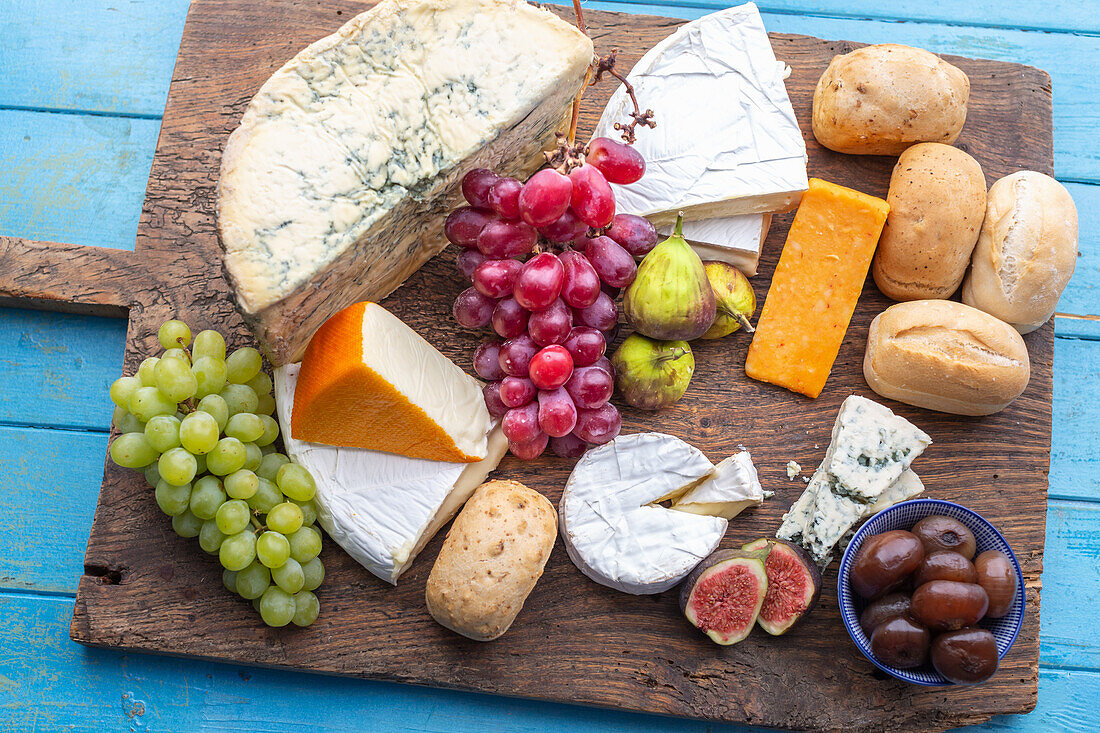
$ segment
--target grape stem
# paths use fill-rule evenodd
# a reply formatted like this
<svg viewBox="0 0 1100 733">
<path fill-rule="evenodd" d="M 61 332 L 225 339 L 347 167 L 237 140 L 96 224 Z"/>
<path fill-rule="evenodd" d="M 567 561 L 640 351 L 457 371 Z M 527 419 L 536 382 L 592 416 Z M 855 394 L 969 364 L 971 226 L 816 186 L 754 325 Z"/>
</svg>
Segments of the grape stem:
<svg viewBox="0 0 1100 733">
<path fill-rule="evenodd" d="M 254 526 L 257 533 L 261 532 L 265 530 L 265 526 L 260 522 L 256 516 L 252 516 L 250 519 L 253 526 Z"/>
<path fill-rule="evenodd" d="M 635 110 L 627 115 L 633 118 L 631 122 L 625 125 L 619 122 L 614 123 L 614 128 L 622 133 L 622 139 L 626 142 L 632 144 L 636 141 L 635 131 L 638 125 L 655 128 L 654 112 L 650 109 L 642 112 L 636 96 L 635 89 L 625 76 L 616 71 L 614 67 L 617 60 L 618 49 L 614 49 L 606 56 L 597 59 L 595 76 L 590 83 L 594 85 L 600 81 L 604 73 L 608 73 L 623 84 Z"/>
</svg>

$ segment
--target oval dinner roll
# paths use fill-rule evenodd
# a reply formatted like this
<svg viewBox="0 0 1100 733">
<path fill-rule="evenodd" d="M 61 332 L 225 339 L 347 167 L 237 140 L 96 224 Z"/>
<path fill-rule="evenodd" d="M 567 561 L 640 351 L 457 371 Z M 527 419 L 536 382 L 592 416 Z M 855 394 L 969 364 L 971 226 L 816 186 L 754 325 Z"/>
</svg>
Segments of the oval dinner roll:
<svg viewBox="0 0 1100 733">
<path fill-rule="evenodd" d="M 814 135 L 822 145 L 838 152 L 856 154 L 897 155 L 915 142 L 953 143 L 959 136 L 966 118 L 971 83 L 965 73 L 926 50 L 895 44 L 883 44 L 864 47 L 834 58 L 816 86 L 813 100 L 812 127 Z"/>
<path fill-rule="evenodd" d="M 466 637 L 487 642 L 504 634 L 513 622 L 543 571 L 557 536 L 557 513 L 550 501 L 537 492 L 515 481 L 491 481 L 479 486 L 455 520 L 440 551 L 426 584 L 426 601 L 429 612 L 438 623 Z"/>
<path fill-rule="evenodd" d="M 995 182 L 989 192 L 986 216 L 972 257 L 971 268 L 962 289 L 962 302 L 980 309 L 1012 325 L 1022 333 L 1029 333 L 1046 323 L 1054 313 L 1060 295 L 1073 274 L 1077 259 L 1078 219 L 1074 202 L 1065 187 L 1051 177 L 1032 171 L 1018 171 Z"/>
<path fill-rule="evenodd" d="M 1030 375 L 1029 357 L 1022 337 L 1009 325 L 983 312 L 960 303 L 944 300 L 922 300 L 896 304 L 877 316 L 870 326 L 864 362 L 864 375 L 869 386 L 878 394 L 897 401 L 933 410 L 963 415 L 985 415 L 1000 411 L 1025 391 Z"/>
<path fill-rule="evenodd" d="M 893 171 L 887 199 L 890 209 L 874 258 L 872 272 L 878 288 L 891 299 L 899 301 L 950 297 L 962 282 L 980 231 L 986 208 L 986 183 L 980 164 L 971 156 L 958 148 L 939 143 L 922 143 L 910 147 L 902 153 Z"/>
</svg>

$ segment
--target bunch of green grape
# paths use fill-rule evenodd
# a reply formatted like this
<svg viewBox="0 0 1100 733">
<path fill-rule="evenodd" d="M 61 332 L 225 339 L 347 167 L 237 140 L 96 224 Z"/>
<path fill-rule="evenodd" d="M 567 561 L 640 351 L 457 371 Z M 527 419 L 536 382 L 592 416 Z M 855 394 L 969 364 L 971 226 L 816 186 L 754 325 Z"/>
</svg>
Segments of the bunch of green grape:
<svg viewBox="0 0 1100 733">
<path fill-rule="evenodd" d="M 315 482 L 308 470 L 276 451 L 274 444 L 279 435 L 271 378 L 262 371 L 262 355 L 252 347 L 239 348 L 227 356 L 224 336 L 213 330 L 203 330 L 193 338 L 189 327 L 180 320 L 169 320 L 159 328 L 158 339 L 165 352 L 144 360 L 134 376 L 122 376 L 110 386 L 110 396 L 116 407 L 112 421 L 121 433 L 110 445 L 110 457 L 120 466 L 144 471 L 159 507 L 172 518 L 173 530 L 182 537 L 197 537 L 202 550 L 219 558 L 226 588 L 253 602 L 265 624 L 276 628 L 292 623 L 304 627 L 314 623 L 320 608 L 315 593 L 326 573 L 320 558 L 323 537 L 316 527 Z"/>
</svg>

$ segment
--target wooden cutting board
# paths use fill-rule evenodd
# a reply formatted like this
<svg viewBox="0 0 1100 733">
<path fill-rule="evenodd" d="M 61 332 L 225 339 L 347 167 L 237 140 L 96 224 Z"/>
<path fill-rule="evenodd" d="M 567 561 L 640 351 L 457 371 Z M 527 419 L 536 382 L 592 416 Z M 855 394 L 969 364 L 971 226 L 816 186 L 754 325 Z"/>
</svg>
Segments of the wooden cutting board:
<svg viewBox="0 0 1100 733">
<path fill-rule="evenodd" d="M 976 508 L 1004 532 L 1023 564 L 1028 591 L 1025 627 L 993 680 L 973 688 L 918 688 L 887 678 L 862 657 L 847 637 L 837 610 L 835 566 L 826 572 L 821 602 L 811 615 L 782 638 L 758 631 L 733 648 L 718 648 L 681 620 L 674 592 L 644 598 L 615 592 L 582 577 L 559 544 L 513 629 L 488 645 L 461 638 L 434 624 L 423 606 L 424 584 L 443 534 L 430 543 L 396 589 L 374 578 L 329 541 L 322 556 L 329 573 L 319 592 L 323 613 L 310 629 L 267 629 L 247 603 L 224 592 L 218 562 L 172 532 L 140 474 L 107 463 L 74 611 L 71 638 L 94 645 L 786 728 L 941 730 L 1036 706 L 1040 591 L 1050 439 L 1053 328 L 1050 324 L 1026 337 L 1032 360 L 1032 380 L 1025 394 L 999 415 L 973 420 L 887 403 L 929 433 L 936 443 L 914 464 L 930 495 Z M 223 279 L 214 224 L 215 189 L 221 149 L 248 101 L 266 78 L 302 47 L 337 28 L 369 4 L 347 0 L 322 3 L 282 0 L 258 7 L 249 0 L 193 0 L 177 60 L 134 252 L 0 238 L 0 303 L 106 315 L 129 315 L 126 373 L 156 348 L 155 328 L 169 316 L 228 333 L 232 346 L 250 342 Z M 784 475 L 788 459 L 812 471 L 823 455 L 839 404 L 851 392 L 874 397 L 862 379 L 861 363 L 869 321 L 889 304 L 869 280 L 829 382 L 820 399 L 812 400 L 745 378 L 742 365 L 749 338 L 742 334 L 696 345 L 697 373 L 684 400 L 657 414 L 625 409 L 623 432 L 655 430 L 685 437 L 716 461 L 747 446 L 773 499 L 733 520 L 724 547 L 772 534 L 804 484 Z M 979 159 L 990 182 L 1019 168 L 1052 171 L 1051 85 L 1045 72 L 1014 64 L 950 57 L 971 77 L 972 93 L 968 121 L 958 145 Z M 831 58 L 857 44 L 773 33 L 775 54 L 794 69 L 787 86 L 807 140 L 810 174 L 885 197 L 894 159 L 840 155 L 819 147 L 809 131 L 812 89 Z M 453 248 L 427 264 L 384 304 L 465 368 L 479 337 L 456 326 L 449 315 L 451 300 L 464 286 L 453 265 Z M 619 48 L 624 71 L 683 20 L 592 11 L 587 18 L 598 52 Z M 573 462 L 549 456 L 529 465 L 507 458 L 494 475 L 521 480 L 557 501 Z M 762 301 L 792 216 L 777 216 L 753 287 Z M 586 94 L 581 128 L 590 130 L 613 87 L 605 83 Z"/>
</svg>

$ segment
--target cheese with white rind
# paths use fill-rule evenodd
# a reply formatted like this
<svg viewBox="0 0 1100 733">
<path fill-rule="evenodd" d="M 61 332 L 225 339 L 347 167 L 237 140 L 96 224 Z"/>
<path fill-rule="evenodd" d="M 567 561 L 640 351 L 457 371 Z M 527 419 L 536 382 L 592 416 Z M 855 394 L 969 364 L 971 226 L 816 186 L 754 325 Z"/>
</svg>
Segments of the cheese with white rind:
<svg viewBox="0 0 1100 733">
<path fill-rule="evenodd" d="M 747 508 L 761 504 L 765 497 L 757 472 L 748 451 L 743 451 L 721 461 L 715 468 L 714 473 L 695 487 L 682 494 L 670 508 L 676 510 L 697 514 L 721 517 L 729 521 Z"/>
<path fill-rule="evenodd" d="M 700 451 L 680 439 L 660 433 L 644 433 L 621 436 L 584 454 L 573 469 L 558 505 L 559 527 L 567 552 L 582 573 L 598 583 L 630 594 L 658 594 L 678 584 L 692 569 L 718 546 L 728 526 L 724 518 L 679 512 L 659 505 L 655 502 L 676 498 L 713 473 L 715 468 Z"/>
<path fill-rule="evenodd" d="M 366 569 L 388 583 L 394 584 L 429 540 L 454 516 L 477 487 L 482 484 L 507 451 L 507 440 L 499 426 L 493 426 L 487 438 L 487 457 L 476 463 L 439 462 L 356 448 L 337 447 L 295 440 L 290 433 L 290 418 L 299 366 L 294 364 L 275 368 L 275 394 L 281 431 L 287 455 L 310 471 L 317 486 L 315 500 L 318 510 L 318 521 L 333 540 Z"/>
<path fill-rule="evenodd" d="M 759 258 L 771 224 L 772 214 L 747 214 L 728 218 L 685 221 L 683 225 L 683 236 L 703 261 L 722 261 L 734 266 L 750 278 L 757 273 Z M 663 237 L 671 236 L 675 224 L 667 224 L 658 227 L 658 233 Z"/>
<path fill-rule="evenodd" d="M 459 204 L 458 180 L 471 168 L 489 167 L 505 175 L 526 176 L 544 162 L 540 154 L 567 118 L 570 102 L 581 85 L 594 51 L 590 39 L 548 11 L 514 0 L 385 0 L 305 49 L 272 75 L 249 104 L 222 157 L 217 204 L 219 233 L 225 253 L 225 267 L 241 310 L 274 364 L 298 362 L 313 331 L 331 315 L 353 302 L 382 299 L 446 245 L 440 230 L 447 211 Z"/>
<path fill-rule="evenodd" d="M 654 110 L 657 128 L 638 128 L 635 146 L 648 163 L 644 178 L 627 186 L 613 185 L 618 211 L 648 216 L 656 224 L 670 224 L 682 210 L 686 221 L 793 210 L 808 186 L 805 143 L 784 85 L 785 65 L 777 61 L 756 5 L 750 3 L 710 14 L 684 25 L 645 54 L 627 75 L 643 108 Z M 612 94 L 593 135 L 617 138 L 614 122 L 627 122 L 634 107 L 622 86 Z"/>
</svg>

